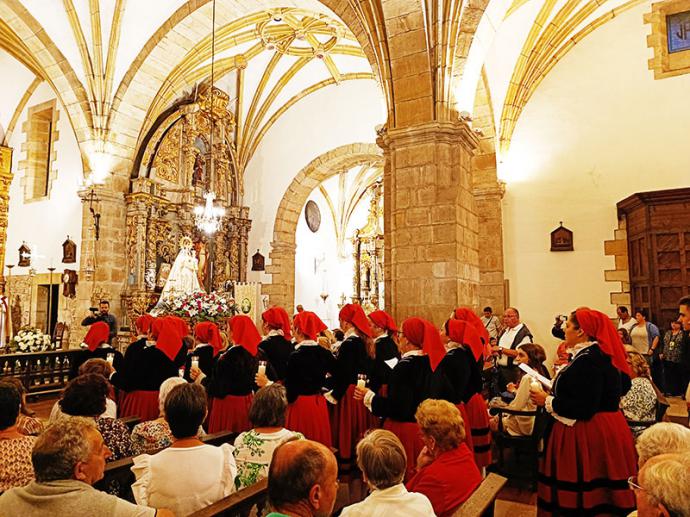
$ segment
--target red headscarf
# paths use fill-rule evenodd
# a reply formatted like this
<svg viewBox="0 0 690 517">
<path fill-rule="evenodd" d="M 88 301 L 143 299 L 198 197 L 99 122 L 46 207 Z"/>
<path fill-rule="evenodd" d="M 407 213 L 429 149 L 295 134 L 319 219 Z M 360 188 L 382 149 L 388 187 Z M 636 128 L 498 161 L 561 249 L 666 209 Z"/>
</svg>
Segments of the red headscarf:
<svg viewBox="0 0 690 517">
<path fill-rule="evenodd" d="M 398 329 L 393 318 L 389 314 L 382 310 L 377 310 L 370 313 L 369 317 L 374 324 L 379 327 L 387 331 L 397 332 Z"/>
<path fill-rule="evenodd" d="M 84 343 L 88 345 L 88 349 L 92 352 L 102 344 L 109 341 L 109 326 L 106 322 L 100 321 L 91 325 L 84 339 Z"/>
<path fill-rule="evenodd" d="M 411 317 L 404 321 L 402 325 L 402 332 L 409 342 L 420 348 L 429 356 L 431 367 L 434 371 L 445 355 L 446 351 L 441 340 L 439 332 L 434 325 L 426 320 L 416 317 Z"/>
<path fill-rule="evenodd" d="M 167 316 L 173 323 L 179 332 L 181 337 L 189 336 L 191 333 L 189 326 L 187 322 L 181 318 L 177 316 Z"/>
<path fill-rule="evenodd" d="M 294 321 L 295 328 L 302 334 L 311 340 L 315 340 L 322 331 L 327 329 L 327 327 L 315 313 L 307 311 L 302 311 L 295 316 Z"/>
<path fill-rule="evenodd" d="M 455 309 L 453 316 L 456 320 L 465 321 L 474 327 L 486 346 L 489 344 L 490 338 L 489 333 L 479 317 L 471 310 L 467 308 L 462 307 Z"/>
<path fill-rule="evenodd" d="M 261 341 L 261 337 L 254 323 L 251 318 L 245 315 L 238 315 L 229 319 L 228 323 L 232 333 L 232 340 L 234 344 L 241 346 L 247 350 L 251 355 L 256 356 L 258 349 L 258 345 Z"/>
<path fill-rule="evenodd" d="M 281 328 L 283 335 L 288 341 L 292 338 L 291 333 L 291 327 L 289 315 L 282 307 L 275 306 L 268 309 L 262 313 L 262 319 L 270 326 L 274 328 Z"/>
<path fill-rule="evenodd" d="M 147 313 L 138 317 L 135 321 L 135 328 L 140 332 L 144 334 L 149 334 L 152 324 L 155 319 L 152 315 Z"/>
<path fill-rule="evenodd" d="M 596 338 L 599 348 L 607 355 L 611 357 L 612 364 L 619 370 L 629 376 L 631 375 L 630 369 L 628 364 L 624 347 L 621 339 L 616 329 L 608 316 L 598 311 L 586 308 L 576 309 L 576 317 L 580 327 L 587 335 Z"/>
<path fill-rule="evenodd" d="M 156 342 L 156 348 L 163 352 L 173 362 L 183 344 L 179 323 L 172 317 L 169 316 L 161 318 L 156 318 L 152 324 L 151 329 L 151 333 Z"/>
<path fill-rule="evenodd" d="M 195 325 L 194 332 L 195 338 L 203 343 L 210 344 L 213 349 L 213 353 L 214 357 L 218 354 L 223 347 L 223 342 L 217 325 L 211 322 L 200 322 Z"/>
<path fill-rule="evenodd" d="M 453 341 L 462 345 L 467 345 L 471 350 L 475 360 L 479 360 L 482 355 L 484 348 L 479 335 L 474 327 L 468 322 L 455 319 L 448 320 L 448 337 Z"/>
<path fill-rule="evenodd" d="M 357 304 L 347 304 L 340 309 L 339 319 L 350 323 L 356 327 L 359 331 L 363 333 L 368 337 L 372 337 L 372 331 L 368 320 L 361 306 Z"/>
</svg>

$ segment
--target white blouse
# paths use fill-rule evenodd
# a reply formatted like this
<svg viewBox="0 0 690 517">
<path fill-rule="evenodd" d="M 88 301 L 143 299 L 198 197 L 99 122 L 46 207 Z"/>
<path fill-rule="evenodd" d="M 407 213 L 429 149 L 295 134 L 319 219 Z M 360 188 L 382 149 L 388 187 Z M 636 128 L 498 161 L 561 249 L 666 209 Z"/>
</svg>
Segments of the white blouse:
<svg viewBox="0 0 690 517">
<path fill-rule="evenodd" d="M 231 494 L 235 489 L 234 481 L 237 471 L 232 445 L 224 444 L 218 447 L 206 444 L 187 448 L 168 448 L 154 455 L 143 454 L 134 458 L 134 465 L 131 469 L 137 480 L 131 487 L 137 504 L 158 508 L 166 508 L 172 510 L 176 516 L 183 517 L 201 509 Z"/>
</svg>

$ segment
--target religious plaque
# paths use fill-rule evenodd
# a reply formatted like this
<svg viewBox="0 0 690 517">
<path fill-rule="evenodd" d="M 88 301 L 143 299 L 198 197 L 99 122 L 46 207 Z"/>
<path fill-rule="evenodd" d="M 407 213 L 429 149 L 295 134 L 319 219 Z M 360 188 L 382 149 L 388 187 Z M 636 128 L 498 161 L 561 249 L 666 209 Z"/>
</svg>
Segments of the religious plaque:
<svg viewBox="0 0 690 517">
<path fill-rule="evenodd" d="M 319 230 L 321 222 L 321 215 L 320 210 L 318 206 L 313 200 L 309 200 L 306 205 L 305 210 L 305 216 L 306 222 L 310 230 L 315 233 Z"/>
<path fill-rule="evenodd" d="M 678 52 L 686 50 L 690 50 L 690 10 L 682 12 L 676 13 L 667 16 L 666 21 L 667 25 L 668 51 L 670 53 Z"/>
<path fill-rule="evenodd" d="M 257 252 L 252 256 L 252 271 L 265 271 L 265 259 L 264 257 L 257 248 Z"/>
<path fill-rule="evenodd" d="M 561 221 L 558 228 L 551 232 L 551 251 L 574 251 L 573 242 L 573 232 L 565 227 Z"/>
<path fill-rule="evenodd" d="M 76 261 L 77 247 L 76 243 L 72 241 L 68 235 L 66 241 L 62 243 L 63 250 L 63 254 L 62 263 L 75 263 Z"/>
<path fill-rule="evenodd" d="M 63 291 L 63 296 L 74 299 L 76 296 L 76 286 L 78 283 L 78 275 L 77 271 L 69 269 L 65 269 L 62 277 Z"/>
<path fill-rule="evenodd" d="M 654 79 L 662 79 L 690 73 L 690 0 L 668 0 L 651 3 L 651 11 L 644 15 L 644 21 L 651 26 L 651 33 L 647 38 L 647 46 L 653 49 L 653 58 L 649 60 L 649 68 L 654 71 Z"/>
<path fill-rule="evenodd" d="M 25 242 L 23 242 L 18 251 L 19 255 L 18 265 L 21 267 L 29 267 L 31 264 L 31 250 Z"/>
</svg>

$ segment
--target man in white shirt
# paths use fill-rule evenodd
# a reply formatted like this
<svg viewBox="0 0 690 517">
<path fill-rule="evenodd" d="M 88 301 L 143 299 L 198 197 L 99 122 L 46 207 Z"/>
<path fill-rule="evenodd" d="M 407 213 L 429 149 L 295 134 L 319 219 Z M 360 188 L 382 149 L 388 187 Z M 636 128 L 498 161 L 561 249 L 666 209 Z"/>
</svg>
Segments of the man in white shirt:
<svg viewBox="0 0 690 517">
<path fill-rule="evenodd" d="M 632 329 L 636 324 L 637 322 L 629 313 L 627 307 L 623 306 L 619 306 L 617 309 L 617 313 L 619 320 L 617 328 L 620 329 L 626 329 L 627 332 L 630 333 Z"/>
<path fill-rule="evenodd" d="M 407 463 L 405 450 L 399 439 L 390 431 L 379 429 L 367 434 L 358 444 L 356 449 L 357 457 L 357 464 L 363 475 L 363 480 L 371 490 L 370 495 L 363 501 L 344 508 L 341 517 L 388 517 L 402 515 L 409 517 L 425 517 L 434 515 L 433 508 L 429 500 L 425 495 L 407 491 L 403 481 Z"/>
<path fill-rule="evenodd" d="M 520 315 L 517 309 L 513 307 L 509 307 L 504 311 L 503 318 L 504 331 L 500 335 L 497 346 L 492 349 L 498 356 L 497 364 L 499 371 L 499 388 L 504 392 L 508 383 L 517 381 L 518 373 L 518 368 L 513 365 L 513 361 L 517 354 L 517 348 L 523 344 L 532 342 L 532 335 L 528 328 L 520 320 Z"/>
<path fill-rule="evenodd" d="M 492 308 L 487 306 L 483 310 L 483 316 L 480 318 L 491 338 L 497 338 L 502 329 L 502 327 L 499 319 L 497 316 L 493 315 Z"/>
</svg>

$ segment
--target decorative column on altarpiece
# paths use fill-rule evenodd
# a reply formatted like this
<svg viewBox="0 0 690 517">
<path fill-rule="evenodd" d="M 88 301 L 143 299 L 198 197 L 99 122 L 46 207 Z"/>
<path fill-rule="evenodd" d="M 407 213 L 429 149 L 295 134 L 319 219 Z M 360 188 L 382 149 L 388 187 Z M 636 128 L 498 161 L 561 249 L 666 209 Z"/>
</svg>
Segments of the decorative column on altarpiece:
<svg viewBox="0 0 690 517">
<path fill-rule="evenodd" d="M 12 159 L 12 148 L 0 146 L 0 293 L 5 285 L 5 280 L 4 276 L 7 232 L 9 212 L 9 192 L 13 176 L 11 171 Z"/>
<path fill-rule="evenodd" d="M 471 158 L 478 144 L 477 137 L 465 122 L 433 122 L 379 132 L 378 144 L 384 151 L 384 225 L 386 229 L 385 250 L 385 306 L 391 309 L 397 322 L 413 315 L 427 318 L 439 324 L 443 322 L 453 308 L 461 305 L 476 306 L 478 301 L 479 267 L 478 220 L 472 188 Z"/>
</svg>

